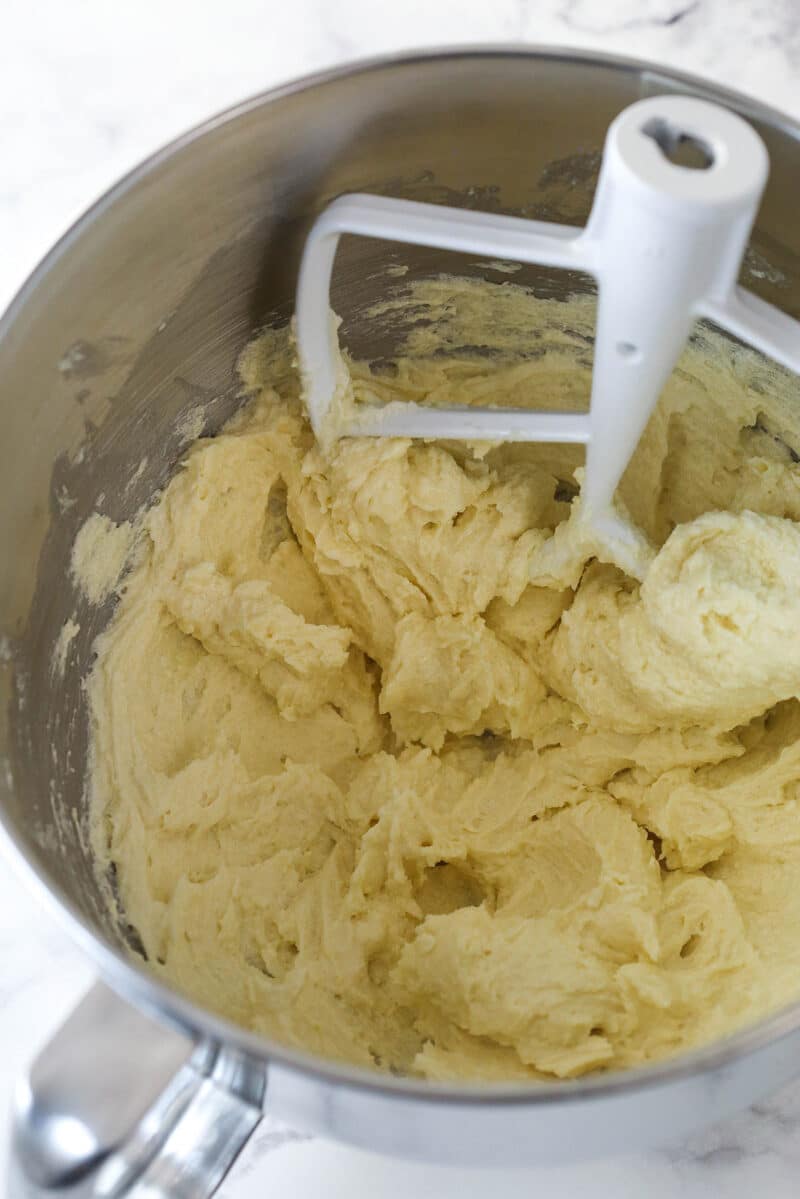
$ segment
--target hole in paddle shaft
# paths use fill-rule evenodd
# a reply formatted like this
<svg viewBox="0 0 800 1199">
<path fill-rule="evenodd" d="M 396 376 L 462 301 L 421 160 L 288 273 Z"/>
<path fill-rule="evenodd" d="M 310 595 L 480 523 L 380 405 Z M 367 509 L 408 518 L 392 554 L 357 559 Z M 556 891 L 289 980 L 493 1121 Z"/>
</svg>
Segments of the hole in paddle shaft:
<svg viewBox="0 0 800 1199">
<path fill-rule="evenodd" d="M 656 143 L 666 159 L 676 166 L 694 170 L 707 170 L 714 164 L 714 155 L 712 149 L 705 141 L 674 126 L 662 118 L 654 117 L 643 126 L 642 132 Z"/>
</svg>

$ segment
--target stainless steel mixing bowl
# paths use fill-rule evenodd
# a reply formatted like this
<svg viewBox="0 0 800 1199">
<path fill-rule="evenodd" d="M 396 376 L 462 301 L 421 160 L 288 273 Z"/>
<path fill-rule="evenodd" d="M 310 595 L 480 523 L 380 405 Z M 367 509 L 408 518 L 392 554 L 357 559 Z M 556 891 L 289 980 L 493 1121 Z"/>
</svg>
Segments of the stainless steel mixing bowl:
<svg viewBox="0 0 800 1199">
<path fill-rule="evenodd" d="M 773 169 L 748 258 L 747 286 L 800 317 L 799 128 L 781 115 L 695 80 L 629 61 L 555 52 L 490 49 L 385 60 L 324 74 L 256 98 L 204 125 L 153 157 L 98 202 L 59 243 L 25 285 L 0 325 L 3 439 L 0 443 L 0 607 L 2 703 L 0 810 L 8 854 L 97 965 L 100 982 L 38 1058 L 20 1089 L 13 1131 L 13 1195 L 145 1194 L 210 1195 L 265 1109 L 304 1127 L 376 1150 L 462 1165 L 540 1163 L 639 1147 L 722 1117 L 800 1072 L 800 1004 L 715 1046 L 650 1068 L 550 1085 L 448 1086 L 371 1074 L 303 1055 L 234 1027 L 156 981 L 136 954 L 136 933 L 102 901 L 81 827 L 88 722 L 81 682 L 90 664 L 92 640 L 112 611 L 87 609 L 73 589 L 67 564 L 76 530 L 93 510 L 128 518 L 164 484 L 186 447 L 186 413 L 200 411 L 206 432 L 215 431 L 238 404 L 235 361 L 254 329 L 290 317 L 300 248 L 311 219 L 333 195 L 355 190 L 503 210 L 580 224 L 588 214 L 605 128 L 622 108 L 643 95 L 679 90 L 727 103 L 753 121 L 768 146 Z M 333 298 L 353 350 L 372 355 L 391 350 L 391 338 L 376 346 L 363 315 L 391 246 L 363 240 L 345 247 Z M 557 298 L 583 282 L 532 267 L 514 278 Z M 81 624 L 63 679 L 53 667 L 53 648 L 64 620 L 76 610 Z M 417 251 L 410 257 L 411 277 L 454 266 L 436 251 Z"/>
</svg>

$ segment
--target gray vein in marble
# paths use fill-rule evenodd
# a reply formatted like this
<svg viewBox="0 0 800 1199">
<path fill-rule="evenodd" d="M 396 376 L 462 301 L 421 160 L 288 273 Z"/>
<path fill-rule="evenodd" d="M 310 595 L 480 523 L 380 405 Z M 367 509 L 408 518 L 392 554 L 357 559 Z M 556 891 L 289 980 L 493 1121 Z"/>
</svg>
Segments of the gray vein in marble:
<svg viewBox="0 0 800 1199">
<path fill-rule="evenodd" d="M 629 6 L 633 11 L 632 15 L 609 21 L 599 21 L 590 15 L 598 6 L 586 0 L 568 0 L 561 13 L 561 18 L 567 26 L 578 31 L 606 35 L 621 33 L 633 30 L 674 26 L 688 17 L 699 13 L 702 7 L 702 0 L 692 0 L 688 3 L 662 2 L 637 3 Z"/>
</svg>

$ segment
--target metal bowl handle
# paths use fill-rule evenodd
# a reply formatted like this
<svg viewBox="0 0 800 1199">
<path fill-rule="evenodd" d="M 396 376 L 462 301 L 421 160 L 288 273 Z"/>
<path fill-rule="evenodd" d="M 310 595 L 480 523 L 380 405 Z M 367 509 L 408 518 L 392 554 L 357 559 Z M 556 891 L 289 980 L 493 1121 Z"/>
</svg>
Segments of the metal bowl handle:
<svg viewBox="0 0 800 1199">
<path fill-rule="evenodd" d="M 97 982 L 37 1056 L 16 1094 L 10 1147 L 8 1199 L 93 1199 L 102 1196 L 115 1199 L 206 1199 L 214 1193 L 261 1119 L 266 1077 L 264 1064 L 208 1041 L 198 1041 L 153 1020 Z"/>
</svg>

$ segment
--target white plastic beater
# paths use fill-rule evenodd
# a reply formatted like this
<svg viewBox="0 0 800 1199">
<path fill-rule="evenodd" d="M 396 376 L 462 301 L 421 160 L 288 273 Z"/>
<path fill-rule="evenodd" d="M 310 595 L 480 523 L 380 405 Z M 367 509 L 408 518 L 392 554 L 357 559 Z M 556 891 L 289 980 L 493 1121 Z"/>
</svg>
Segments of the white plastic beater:
<svg viewBox="0 0 800 1199">
<path fill-rule="evenodd" d="M 298 283 L 296 333 L 306 404 L 316 436 L 329 440 L 344 436 L 391 436 L 477 440 L 587 443 L 586 470 L 581 492 L 582 517 L 603 534 L 624 538 L 630 531 L 611 513 L 614 491 L 697 317 L 707 318 L 791 370 L 800 373 L 800 323 L 735 284 L 768 172 L 768 154 L 760 137 L 748 123 L 723 107 L 694 98 L 668 95 L 640 100 L 623 111 L 609 127 L 594 203 L 585 229 L 365 194 L 346 195 L 334 200 L 315 222 L 306 242 Z M 335 404 L 340 370 L 336 331 L 329 314 L 330 280 L 339 237 L 346 233 L 581 271 L 595 276 L 599 290 L 590 410 L 588 414 L 499 409 L 426 407 L 418 404 L 359 405 L 354 415 Z M 667 154 L 686 141 L 703 158 L 700 170 L 675 164 Z"/>
</svg>

